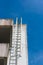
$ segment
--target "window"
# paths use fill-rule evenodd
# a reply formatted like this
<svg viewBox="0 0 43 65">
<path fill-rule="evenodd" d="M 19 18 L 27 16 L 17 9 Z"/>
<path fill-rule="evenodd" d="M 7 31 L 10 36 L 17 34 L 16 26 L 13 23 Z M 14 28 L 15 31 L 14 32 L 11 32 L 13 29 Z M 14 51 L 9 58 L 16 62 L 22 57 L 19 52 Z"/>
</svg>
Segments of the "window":
<svg viewBox="0 0 43 65">
<path fill-rule="evenodd" d="M 0 65 L 7 65 L 7 58 L 0 58 Z"/>
<path fill-rule="evenodd" d="M 0 26 L 0 43 L 10 43 L 10 33 L 12 28 L 9 26 Z"/>
</svg>

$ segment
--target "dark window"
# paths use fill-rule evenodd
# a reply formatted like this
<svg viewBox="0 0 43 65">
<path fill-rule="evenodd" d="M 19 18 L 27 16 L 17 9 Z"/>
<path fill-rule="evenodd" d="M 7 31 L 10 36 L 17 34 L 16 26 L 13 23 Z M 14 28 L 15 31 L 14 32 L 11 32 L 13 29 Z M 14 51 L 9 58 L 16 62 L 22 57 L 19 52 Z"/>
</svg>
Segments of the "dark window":
<svg viewBox="0 0 43 65">
<path fill-rule="evenodd" d="M 10 37 L 11 27 L 9 26 L 2 26 L 0 29 L 0 43 L 10 43 Z"/>
<path fill-rule="evenodd" d="M 0 58 L 0 65 L 7 65 L 7 58 Z"/>
<path fill-rule="evenodd" d="M 0 65 L 4 65 L 4 59 L 0 59 Z"/>
</svg>

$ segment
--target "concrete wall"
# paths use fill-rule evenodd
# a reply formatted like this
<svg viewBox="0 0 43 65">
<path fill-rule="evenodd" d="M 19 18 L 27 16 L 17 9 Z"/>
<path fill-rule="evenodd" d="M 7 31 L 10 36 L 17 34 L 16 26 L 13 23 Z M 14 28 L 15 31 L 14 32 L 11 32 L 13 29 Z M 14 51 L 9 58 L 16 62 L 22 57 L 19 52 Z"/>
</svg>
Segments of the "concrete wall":
<svg viewBox="0 0 43 65">
<path fill-rule="evenodd" d="M 26 25 L 22 25 L 21 38 L 21 57 L 17 60 L 17 62 L 18 60 L 17 65 L 28 65 L 28 55 L 27 42 L 27 26 Z"/>
<path fill-rule="evenodd" d="M 22 25 L 21 36 L 21 44 L 20 42 L 21 46 L 21 54 L 20 52 L 21 56 L 22 57 L 17 58 L 17 64 L 18 65 L 28 65 L 28 55 L 27 42 L 27 29 L 26 25 Z M 16 33 L 17 32 L 14 33 L 14 32 L 16 29 L 15 25 L 14 24 L 14 29 L 13 33 L 14 35 L 13 36 L 14 40 L 13 38 L 12 44 L 13 42 L 15 43 L 17 43 L 13 41 L 15 40 L 15 37 L 14 37 Z M 7 63 L 7 65 L 9 65 L 9 60 L 10 62 L 9 58 L 10 60 L 10 51 L 9 51 Z M 15 53 L 15 44 L 14 45 L 14 55 Z M 12 63 L 13 65 L 13 61 L 15 62 L 15 60 L 13 60 L 12 61 Z M 14 57 L 12 58 L 14 59 Z M 15 64 L 14 64 L 15 65 L 17 65 Z"/>
<path fill-rule="evenodd" d="M 0 19 L 0 25 L 13 25 L 13 20 L 7 19 Z"/>
<path fill-rule="evenodd" d="M 9 44 L 0 43 L 0 57 L 7 57 L 8 56 Z"/>
</svg>

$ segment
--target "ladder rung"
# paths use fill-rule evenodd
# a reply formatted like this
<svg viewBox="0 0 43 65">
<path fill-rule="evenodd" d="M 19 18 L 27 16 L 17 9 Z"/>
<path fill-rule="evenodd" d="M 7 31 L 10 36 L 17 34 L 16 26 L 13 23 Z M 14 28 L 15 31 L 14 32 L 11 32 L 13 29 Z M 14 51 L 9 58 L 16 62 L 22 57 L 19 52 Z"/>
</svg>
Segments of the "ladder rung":
<svg viewBox="0 0 43 65">
<path fill-rule="evenodd" d="M 14 49 L 12 49 L 10 50 L 14 52 Z"/>
<path fill-rule="evenodd" d="M 12 60 L 17 60 L 15 59 L 9 59 Z"/>
<path fill-rule="evenodd" d="M 10 63 L 15 63 L 15 60 L 10 60 Z"/>
<path fill-rule="evenodd" d="M 18 35 L 18 36 L 21 36 L 21 35 Z M 17 35 L 16 35 L 17 36 Z"/>
<path fill-rule="evenodd" d="M 21 39 L 19 40 L 17 39 L 16 41 L 21 41 Z"/>
<path fill-rule="evenodd" d="M 16 36 L 16 38 L 21 38 L 21 36 Z"/>
<path fill-rule="evenodd" d="M 14 41 L 17 43 L 21 43 L 21 41 Z"/>
<path fill-rule="evenodd" d="M 12 44 L 12 48 L 14 45 L 16 44 Z"/>
<path fill-rule="evenodd" d="M 19 50 L 20 47 L 21 46 L 17 47 Z M 15 46 L 15 48 L 16 48 L 16 47 Z"/>
<path fill-rule="evenodd" d="M 18 31 L 17 34 L 21 34 L 22 33 Z"/>
<path fill-rule="evenodd" d="M 20 51 L 20 49 L 17 49 L 17 51 Z"/>
<path fill-rule="evenodd" d="M 11 63 L 10 65 L 12 65 Z M 13 65 L 15 65 L 14 63 Z"/>
<path fill-rule="evenodd" d="M 21 33 L 21 31 L 16 32 L 19 33 Z"/>
<path fill-rule="evenodd" d="M 19 37 L 17 38 L 16 36 L 16 39 L 20 39 L 21 41 L 21 37 Z"/>
<path fill-rule="evenodd" d="M 14 46 L 12 46 L 8 49 L 14 48 Z"/>
<path fill-rule="evenodd" d="M 22 35 L 20 34 L 15 34 L 18 35 Z"/>
<path fill-rule="evenodd" d="M 18 46 L 20 46 L 20 43 L 17 43 L 19 44 L 15 44 Z"/>
<path fill-rule="evenodd" d="M 14 48 L 14 46 L 11 47 Z"/>
<path fill-rule="evenodd" d="M 10 64 L 15 64 L 16 61 L 12 62 L 14 61 L 10 61 Z"/>
<path fill-rule="evenodd" d="M 11 61 L 9 63 L 13 65 L 14 64 L 16 63 L 16 60 Z"/>
<path fill-rule="evenodd" d="M 16 49 L 16 47 L 20 47 L 20 45 L 16 44 L 15 47 Z"/>
<path fill-rule="evenodd" d="M 16 38 L 17 40 L 21 40 L 21 38 Z"/>
<path fill-rule="evenodd" d="M 17 52 L 21 52 L 19 51 L 21 50 L 17 51 Z"/>
<path fill-rule="evenodd" d="M 13 51 L 13 53 L 11 51 L 10 54 L 11 52 L 10 56 L 12 56 L 12 54 L 14 54 L 13 56 L 15 57 L 15 55 Z"/>
<path fill-rule="evenodd" d="M 14 48 L 9 48 L 12 50 L 14 50 Z"/>
<path fill-rule="evenodd" d="M 22 47 L 17 47 L 18 49 Z"/>
<path fill-rule="evenodd" d="M 15 54 L 13 53 L 11 53 L 10 56 L 14 56 L 15 58 Z"/>
<path fill-rule="evenodd" d="M 9 58 L 11 59 L 16 59 L 16 56 L 12 57 Z"/>
<path fill-rule="evenodd" d="M 10 53 L 14 53 L 14 51 L 10 51 Z"/>
<path fill-rule="evenodd" d="M 19 34 L 15 34 L 17 35 L 21 35 L 21 33 L 17 33 Z"/>
<path fill-rule="evenodd" d="M 14 52 L 15 49 L 12 49 L 9 51 Z"/>
<path fill-rule="evenodd" d="M 12 45 L 16 43 L 14 43 L 15 41 L 14 39 L 12 42 Z"/>
<path fill-rule="evenodd" d="M 20 46 L 20 42 L 17 43 L 19 44 L 15 43 L 15 48 L 17 44 L 19 46 Z"/>
<path fill-rule="evenodd" d="M 15 63 L 9 63 L 13 65 L 13 64 L 17 64 Z"/>
<path fill-rule="evenodd" d="M 11 54 L 10 57 L 15 59 L 13 54 L 13 57 Z"/>
<path fill-rule="evenodd" d="M 16 45 L 17 45 L 18 49 L 20 46 L 20 44 L 17 44 L 16 43 L 15 47 L 16 49 Z"/>
<path fill-rule="evenodd" d="M 10 57 L 10 59 L 15 60 L 16 60 L 16 56 L 14 57 Z"/>
<path fill-rule="evenodd" d="M 16 38 L 16 40 L 21 40 L 21 38 Z"/>
<path fill-rule="evenodd" d="M 15 37 L 20 37 L 21 39 L 21 36 L 17 36 Z"/>
</svg>

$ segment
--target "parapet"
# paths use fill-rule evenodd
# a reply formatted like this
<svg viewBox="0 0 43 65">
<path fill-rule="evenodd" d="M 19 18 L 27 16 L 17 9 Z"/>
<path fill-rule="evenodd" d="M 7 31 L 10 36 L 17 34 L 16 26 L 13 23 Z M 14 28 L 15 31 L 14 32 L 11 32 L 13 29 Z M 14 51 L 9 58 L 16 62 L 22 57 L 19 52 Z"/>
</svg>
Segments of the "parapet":
<svg viewBox="0 0 43 65">
<path fill-rule="evenodd" d="M 3 25 L 8 26 L 6 25 L 10 26 L 11 25 L 12 27 L 13 23 L 13 20 L 9 19 L 0 19 L 0 26 L 5 26 Z"/>
</svg>

